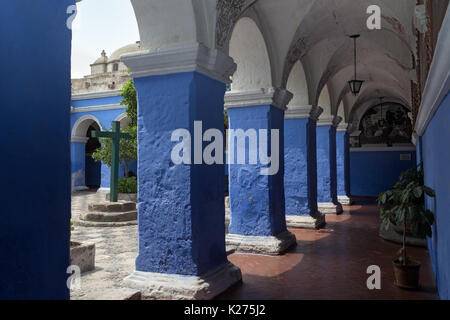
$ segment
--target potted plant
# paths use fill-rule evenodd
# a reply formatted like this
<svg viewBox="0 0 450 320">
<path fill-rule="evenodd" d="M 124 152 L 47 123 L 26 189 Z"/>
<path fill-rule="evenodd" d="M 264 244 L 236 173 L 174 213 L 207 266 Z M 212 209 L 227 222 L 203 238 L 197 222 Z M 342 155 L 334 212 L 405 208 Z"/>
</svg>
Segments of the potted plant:
<svg viewBox="0 0 450 320">
<path fill-rule="evenodd" d="M 402 248 L 398 251 L 398 256 L 393 262 L 395 281 L 395 285 L 401 288 L 410 289 L 417 289 L 419 286 L 419 279 L 420 263 L 414 260 L 407 255 L 406 240 L 407 233 L 411 233 L 419 237 L 432 237 L 432 230 L 431 228 L 434 223 L 434 216 L 433 212 L 425 208 L 425 195 L 431 197 L 435 197 L 435 191 L 424 185 L 423 165 L 421 164 L 403 173 L 393 189 L 381 193 L 378 199 L 378 204 L 381 206 L 380 215 L 382 222 L 381 228 L 388 229 L 392 223 L 395 227 L 401 227 L 402 236 Z"/>
</svg>

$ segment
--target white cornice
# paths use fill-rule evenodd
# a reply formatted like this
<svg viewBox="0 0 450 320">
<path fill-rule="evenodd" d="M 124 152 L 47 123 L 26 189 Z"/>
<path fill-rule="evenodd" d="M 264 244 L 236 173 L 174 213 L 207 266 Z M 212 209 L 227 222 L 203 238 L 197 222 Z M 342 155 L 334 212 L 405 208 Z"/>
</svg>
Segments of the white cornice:
<svg viewBox="0 0 450 320">
<path fill-rule="evenodd" d="M 71 137 L 71 142 L 78 143 L 87 143 L 87 142 L 89 138 L 85 137 L 81 137 L 73 136 L 75 137 Z"/>
<path fill-rule="evenodd" d="M 113 104 L 111 105 L 89 106 L 90 107 L 71 107 L 71 113 L 78 113 L 91 112 L 102 111 L 111 110 L 126 109 L 126 107 L 122 105 L 118 104 Z"/>
<path fill-rule="evenodd" d="M 287 105 L 293 97 L 292 93 L 286 90 L 277 88 L 261 88 L 260 90 L 227 92 L 225 95 L 225 108 L 233 108 L 255 106 L 271 105 L 282 110 L 286 110 Z"/>
<path fill-rule="evenodd" d="M 383 146 L 373 147 L 369 147 L 351 148 L 350 151 L 353 152 L 411 152 L 416 151 L 416 150 L 415 146 L 411 145 L 413 146 L 395 146 L 391 147 Z"/>
<path fill-rule="evenodd" d="M 326 116 L 319 118 L 319 120 L 317 122 L 317 126 L 332 126 L 336 127 L 341 123 L 342 119 L 341 117 L 337 116 Z"/>
<path fill-rule="evenodd" d="M 315 106 L 290 106 L 286 112 L 285 115 L 285 119 L 311 119 L 317 121 L 320 115 L 322 114 L 323 110 L 321 107 Z"/>
<path fill-rule="evenodd" d="M 122 95 L 119 93 L 122 91 L 118 90 L 113 90 L 115 91 L 108 91 L 98 92 L 79 94 L 73 94 L 72 97 L 72 101 L 85 100 L 100 98 L 111 97 L 118 96 Z"/>
<path fill-rule="evenodd" d="M 441 28 L 439 35 L 433 60 L 423 94 L 422 102 L 419 111 L 415 127 L 416 132 L 420 137 L 424 134 L 427 127 L 443 100 L 450 90 L 450 24 L 450 7 L 449 7 L 444 21 Z"/>
<path fill-rule="evenodd" d="M 231 83 L 231 77 L 235 72 L 237 67 L 232 58 L 215 49 L 210 49 L 199 43 L 182 46 L 172 47 L 166 48 L 151 52 L 147 51 L 123 55 L 120 60 L 127 65 L 131 72 L 131 77 L 136 78 L 151 76 L 188 72 L 198 72 L 218 81 L 225 83 Z"/>
<path fill-rule="evenodd" d="M 416 145 L 417 147 L 417 143 L 419 139 L 419 136 L 414 132 L 412 135 L 411 141 L 415 147 Z"/>
<path fill-rule="evenodd" d="M 337 131 L 340 132 L 348 132 L 351 127 L 351 125 L 347 124 L 349 123 L 341 122 L 337 127 Z"/>
</svg>

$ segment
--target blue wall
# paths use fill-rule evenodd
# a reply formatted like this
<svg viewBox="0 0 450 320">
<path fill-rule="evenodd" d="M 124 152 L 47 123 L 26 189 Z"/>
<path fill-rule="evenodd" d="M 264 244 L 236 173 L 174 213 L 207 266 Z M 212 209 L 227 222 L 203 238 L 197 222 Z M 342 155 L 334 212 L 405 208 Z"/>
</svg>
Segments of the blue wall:
<svg viewBox="0 0 450 320">
<path fill-rule="evenodd" d="M 70 193 L 71 189 L 70 164 L 70 70 L 71 32 L 66 26 L 68 6 L 74 4 L 74 0 L 41 0 L 37 1 L 2 1 L 0 13 L 0 30 L 2 73 L 9 76 L 0 77 L 0 86 L 2 90 L 2 111 L 4 119 L 1 132 L 8 138 L 2 140 L 1 168 L 9 168 L 2 171 L 0 189 L 3 200 L 1 211 L 0 236 L 0 299 L 69 299 L 69 291 L 66 285 L 70 243 Z"/>
<path fill-rule="evenodd" d="M 416 163 L 416 151 L 394 151 L 368 152 L 352 151 L 350 154 L 350 179 L 351 195 L 356 196 L 377 196 L 382 192 L 393 187 L 397 181 L 401 173 L 413 167 Z M 401 161 L 399 157 L 403 154 L 411 154 L 411 161 Z"/>
<path fill-rule="evenodd" d="M 72 183 L 72 187 L 85 187 L 85 175 L 86 163 L 85 154 L 86 144 L 78 142 L 71 142 L 71 163 Z"/>
<path fill-rule="evenodd" d="M 449 291 L 450 283 L 450 216 L 449 212 L 450 204 L 450 171 L 449 167 L 450 163 L 450 95 L 447 95 L 428 127 L 425 133 L 421 138 L 422 152 L 422 156 L 424 164 L 425 184 L 436 191 L 436 198 L 427 198 L 426 203 L 427 207 L 435 213 L 436 222 L 433 228 L 433 237 L 429 241 L 429 250 L 435 273 L 438 287 L 441 299 L 450 299 L 450 295 Z"/>
<path fill-rule="evenodd" d="M 119 96 L 106 97 L 100 98 L 88 99 L 78 100 L 74 100 L 72 101 L 72 105 L 74 108 L 78 108 L 94 106 L 114 105 L 118 104 L 122 101 L 123 97 L 119 95 Z"/>
</svg>

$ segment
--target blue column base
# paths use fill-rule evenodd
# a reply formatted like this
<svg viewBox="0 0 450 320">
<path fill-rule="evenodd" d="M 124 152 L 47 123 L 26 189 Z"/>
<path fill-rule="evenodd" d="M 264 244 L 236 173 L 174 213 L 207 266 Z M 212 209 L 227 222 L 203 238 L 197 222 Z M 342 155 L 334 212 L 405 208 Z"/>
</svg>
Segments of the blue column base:
<svg viewBox="0 0 450 320">
<path fill-rule="evenodd" d="M 136 271 L 124 280 L 126 286 L 140 291 L 142 299 L 160 299 L 187 300 L 208 300 L 212 299 L 229 288 L 242 280 L 242 275 L 240 269 L 229 262 L 227 262 L 222 265 L 201 276 L 187 276 L 175 274 L 166 274 Z"/>
</svg>

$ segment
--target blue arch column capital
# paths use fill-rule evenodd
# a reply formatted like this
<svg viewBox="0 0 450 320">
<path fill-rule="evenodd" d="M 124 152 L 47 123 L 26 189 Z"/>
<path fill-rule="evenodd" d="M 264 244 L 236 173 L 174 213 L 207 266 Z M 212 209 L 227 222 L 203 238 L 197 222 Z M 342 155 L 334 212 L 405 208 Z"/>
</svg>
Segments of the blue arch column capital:
<svg viewBox="0 0 450 320">
<path fill-rule="evenodd" d="M 211 50 L 201 45 L 188 46 L 166 49 L 155 52 L 126 56 L 123 60 L 129 68 L 134 79 L 138 97 L 138 219 L 139 249 L 136 261 L 136 271 L 124 280 L 127 286 L 141 290 L 144 296 L 155 298 L 194 299 L 211 299 L 242 279 L 240 269 L 228 262 L 225 246 L 224 165 L 216 163 L 209 165 L 204 163 L 194 164 L 195 144 L 196 134 L 194 121 L 201 121 L 203 130 L 216 129 L 223 133 L 224 127 L 223 111 L 225 86 L 235 68 L 232 59 L 215 50 Z M 193 151 L 188 154 L 188 161 L 176 164 L 172 156 L 175 147 L 181 143 Z M 173 134 L 181 130 L 191 136 L 190 140 L 174 141 Z"/>
<path fill-rule="evenodd" d="M 317 167 L 318 189 L 318 203 L 319 211 L 325 214 L 339 214 L 343 212 L 342 205 L 338 202 L 337 191 L 337 174 L 336 151 L 336 130 L 338 125 L 342 119 L 339 117 L 326 117 L 319 119 L 317 125 Z"/>
<path fill-rule="evenodd" d="M 323 108 L 310 106 L 302 107 L 290 107 L 285 116 L 285 177 L 284 181 L 286 202 L 286 219 L 288 227 L 307 228 L 321 228 L 325 223 L 325 215 L 318 211 L 317 200 L 317 172 L 316 149 L 316 123 L 318 118 L 323 111 Z"/>
<path fill-rule="evenodd" d="M 230 202 L 230 218 L 229 233 L 227 237 L 227 249 L 238 251 L 271 255 L 279 255 L 296 243 L 295 235 L 287 231 L 285 213 L 284 177 L 284 113 L 286 105 L 293 96 L 288 91 L 270 88 L 252 91 L 227 93 L 225 100 L 229 119 L 228 150 L 229 186 Z M 271 155 L 271 164 L 262 162 L 262 157 Z M 267 167 L 276 168 L 271 173 L 266 172 Z"/>
</svg>

